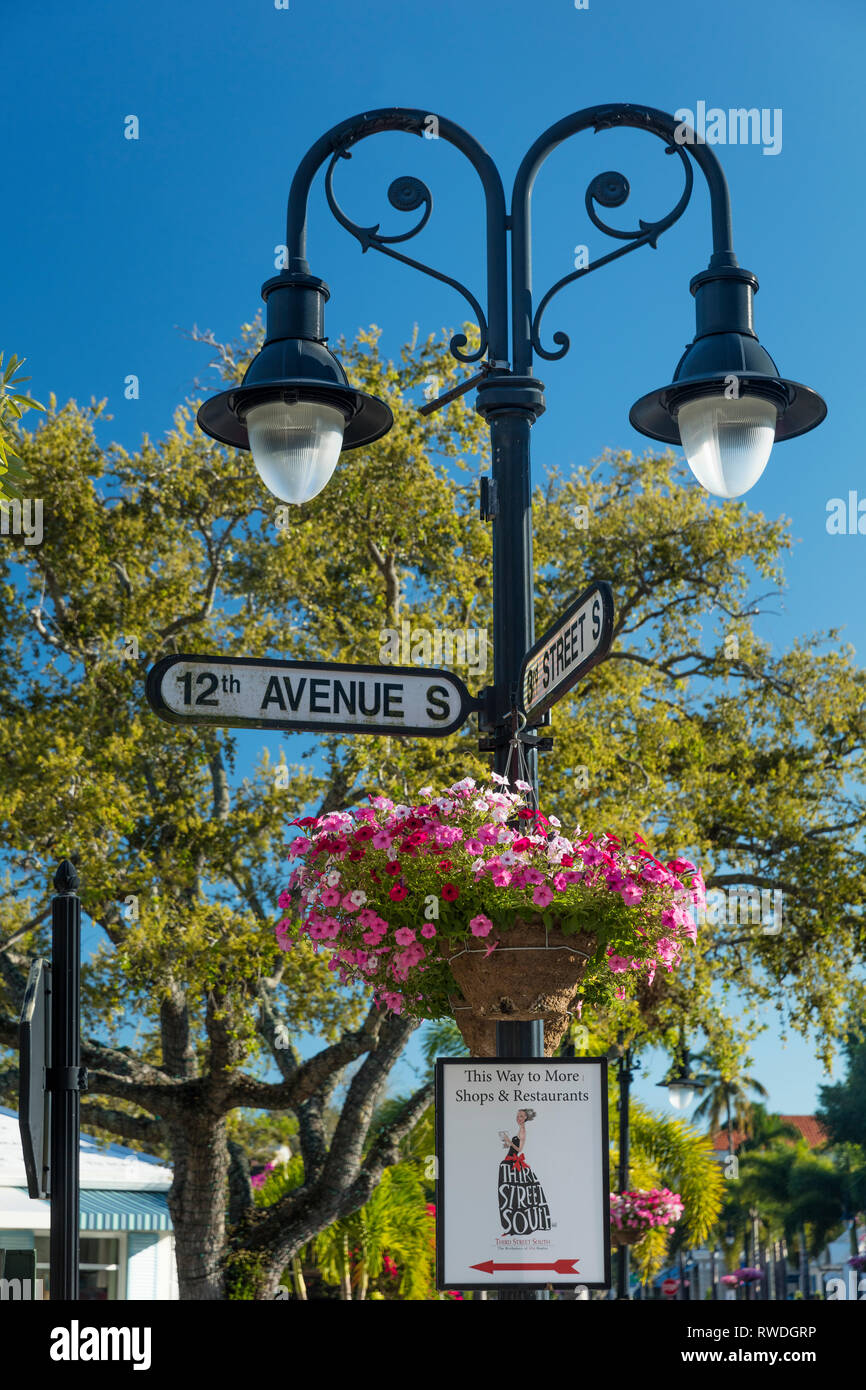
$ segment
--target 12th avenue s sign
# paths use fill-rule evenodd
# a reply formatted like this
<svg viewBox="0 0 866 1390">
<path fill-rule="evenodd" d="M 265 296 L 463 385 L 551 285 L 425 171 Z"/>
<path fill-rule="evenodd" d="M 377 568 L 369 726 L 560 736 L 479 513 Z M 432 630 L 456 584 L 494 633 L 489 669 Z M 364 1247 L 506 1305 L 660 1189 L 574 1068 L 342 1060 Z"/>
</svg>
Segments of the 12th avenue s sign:
<svg viewBox="0 0 866 1390">
<path fill-rule="evenodd" d="M 573 687 L 575 683 L 606 655 L 611 645 L 614 613 L 611 586 L 605 581 L 598 581 L 583 592 L 530 650 L 524 658 L 519 684 L 523 710 L 526 715 L 541 715 Z"/>
<path fill-rule="evenodd" d="M 300 661 L 180 654 L 161 658 L 147 674 L 146 697 L 153 710 L 166 722 L 291 730 L 329 730 L 336 732 L 422 736 L 446 736 L 458 729 L 479 705 L 456 675 L 437 669 L 304 662 Z"/>
</svg>

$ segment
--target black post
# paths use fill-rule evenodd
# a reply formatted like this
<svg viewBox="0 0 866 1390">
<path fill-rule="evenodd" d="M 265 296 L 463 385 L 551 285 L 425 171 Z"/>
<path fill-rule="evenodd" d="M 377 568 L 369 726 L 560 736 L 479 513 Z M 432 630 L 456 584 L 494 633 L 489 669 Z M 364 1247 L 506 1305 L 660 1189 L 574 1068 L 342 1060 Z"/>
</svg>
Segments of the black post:
<svg viewBox="0 0 866 1390">
<path fill-rule="evenodd" d="M 52 1051 L 49 1085 L 52 1095 L 50 1257 L 50 1301 L 73 1301 L 79 1298 L 79 1212 L 80 1070 L 80 901 L 76 893 L 80 881 L 72 864 L 66 859 L 59 865 L 53 881 L 57 894 L 52 901 L 52 1006 L 51 1023 Z"/>
<path fill-rule="evenodd" d="M 490 426 L 494 499 L 492 522 L 493 542 L 493 609 L 495 749 L 493 769 L 513 782 L 521 777 L 530 782 L 537 797 L 537 764 L 534 750 L 526 750 L 525 766 L 520 769 L 511 740 L 514 731 L 511 713 L 517 702 L 517 682 L 522 661 L 534 640 L 532 530 L 530 471 L 530 430 L 541 408 L 540 389 L 527 391 L 511 377 L 492 374 L 479 391 L 478 409 Z M 496 1022 L 496 1053 L 499 1058 L 525 1059 L 544 1055 L 544 1020 Z M 499 1298 L 512 1301 L 545 1300 L 546 1292 L 517 1287 L 500 1287 Z"/>
<path fill-rule="evenodd" d="M 620 1194 L 628 1190 L 630 1151 L 630 1123 L 629 1106 L 630 1086 L 632 1078 L 631 1063 L 631 1050 L 627 1048 L 620 1054 L 619 1065 L 619 1126 L 620 1132 L 618 1178 L 618 1190 Z M 629 1246 L 623 1243 L 617 1251 L 617 1298 L 628 1300 L 630 1284 L 629 1269 Z"/>
<path fill-rule="evenodd" d="M 718 1301 L 718 1283 L 717 1256 L 717 1248 L 714 1246 L 710 1252 L 710 1275 L 711 1297 L 713 1301 Z"/>
<path fill-rule="evenodd" d="M 751 1234 L 752 1266 L 756 1268 L 762 1268 L 762 1260 L 759 1243 L 760 1238 L 759 1227 L 759 1214 L 756 1208 L 750 1208 Z M 753 1281 L 750 1287 L 750 1300 L 759 1301 L 761 1297 L 761 1291 L 758 1285 L 758 1281 Z"/>
<path fill-rule="evenodd" d="M 809 1264 L 805 1228 L 801 1223 L 798 1229 L 798 1262 L 799 1288 L 804 1300 L 809 1300 L 811 1295 L 809 1273 Z"/>
</svg>

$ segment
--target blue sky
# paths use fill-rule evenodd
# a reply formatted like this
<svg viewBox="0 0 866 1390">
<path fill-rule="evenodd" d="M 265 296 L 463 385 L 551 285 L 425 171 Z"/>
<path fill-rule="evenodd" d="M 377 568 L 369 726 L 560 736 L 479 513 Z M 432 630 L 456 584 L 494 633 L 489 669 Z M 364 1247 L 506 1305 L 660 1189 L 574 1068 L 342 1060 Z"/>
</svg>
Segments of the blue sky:
<svg viewBox="0 0 866 1390">
<path fill-rule="evenodd" d="M 781 112 L 781 150 L 773 156 L 757 145 L 718 145 L 731 188 L 735 242 L 741 264 L 757 273 L 756 327 L 782 373 L 822 391 L 831 410 L 822 429 L 776 450 L 749 502 L 770 516 L 789 515 L 799 544 L 788 566 L 788 593 L 759 629 L 781 651 L 798 634 L 837 625 L 861 653 L 866 642 L 862 597 L 866 536 L 826 533 L 828 499 L 866 493 L 861 438 L 860 310 L 863 187 L 851 147 L 852 114 L 860 111 L 866 14 L 860 0 L 729 0 L 722 6 L 661 9 L 642 0 L 591 0 L 584 11 L 568 0 L 439 0 L 432 6 L 393 0 L 291 0 L 287 11 L 266 0 L 152 0 L 146 5 L 44 0 L 4 16 L 6 169 L 1 346 L 27 356 L 34 395 L 109 399 L 100 437 L 135 449 L 145 431 L 158 438 L 207 365 L 208 351 L 183 335 L 195 324 L 228 339 L 253 315 L 284 231 L 285 202 L 293 167 L 320 133 L 347 116 L 378 106 L 407 105 L 450 117 L 470 130 L 497 159 L 508 192 L 522 154 L 546 127 L 573 110 L 600 102 L 629 101 L 669 109 L 754 107 Z M 568 330 L 573 348 L 565 360 L 536 367 L 547 386 L 548 411 L 534 430 L 534 472 L 586 462 L 608 445 L 642 450 L 645 442 L 628 426 L 628 409 L 638 395 L 666 383 L 695 326 L 688 279 L 706 265 L 710 249 L 708 200 L 699 175 L 690 208 L 654 251 L 644 248 L 565 291 L 545 317 L 545 332 Z M 654 138 L 629 131 L 573 138 L 544 165 L 533 202 L 536 292 L 570 271 L 579 243 L 595 258 L 614 248 L 587 221 L 582 199 L 591 177 L 618 168 L 631 180 L 632 198 L 610 218 L 621 227 L 663 215 L 679 196 L 679 166 Z M 389 207 L 385 195 L 392 178 L 410 172 L 430 182 L 436 203 L 429 228 L 406 250 L 483 291 L 482 204 L 474 171 L 446 142 L 389 134 L 369 141 L 339 173 L 338 197 L 354 219 L 402 232 L 406 218 Z M 395 351 L 417 322 L 423 332 L 461 323 L 465 306 L 450 289 L 359 247 L 330 217 L 319 181 L 311 205 L 309 260 L 332 288 L 326 323 L 332 338 L 378 323 L 386 350 Z M 755 1069 L 770 1087 L 773 1107 L 809 1112 L 821 1074 L 806 1043 L 781 1050 L 773 1028 L 754 1044 Z M 124 378 L 139 376 L 140 399 L 124 400 Z M 141 138 L 125 140 L 124 121 L 136 115 Z M 263 739 L 243 734 L 251 758 Z"/>
</svg>

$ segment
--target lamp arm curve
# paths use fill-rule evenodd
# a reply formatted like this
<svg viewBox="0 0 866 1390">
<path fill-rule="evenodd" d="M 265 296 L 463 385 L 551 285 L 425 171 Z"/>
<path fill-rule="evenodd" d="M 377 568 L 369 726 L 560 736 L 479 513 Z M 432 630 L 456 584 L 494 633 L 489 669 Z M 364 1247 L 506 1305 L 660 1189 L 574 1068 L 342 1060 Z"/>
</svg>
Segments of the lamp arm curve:
<svg viewBox="0 0 866 1390">
<path fill-rule="evenodd" d="M 331 128 L 314 143 L 299 164 L 290 187 L 287 210 L 286 239 L 289 273 L 309 274 L 306 252 L 307 207 L 313 179 L 327 161 L 326 194 L 334 218 L 359 240 L 363 250 L 376 249 L 451 286 L 464 296 L 479 320 L 482 344 L 471 355 L 461 352 L 467 341 L 464 334 L 455 334 L 450 343 L 451 352 L 460 362 L 478 361 L 486 351 L 493 362 L 508 359 L 507 219 L 504 189 L 499 173 L 487 151 L 463 128 L 444 117 L 414 108 L 385 108 L 356 115 Z M 333 175 L 339 160 L 350 157 L 351 148 L 365 138 L 388 130 L 430 137 L 431 130 L 461 151 L 471 161 L 482 183 L 486 204 L 487 314 L 475 296 L 458 281 L 391 248 L 393 243 L 406 241 L 424 229 L 432 211 L 432 193 L 421 180 L 407 175 L 393 181 L 387 193 L 390 202 L 397 210 L 411 212 L 423 207 L 422 215 L 411 231 L 389 238 L 379 233 L 378 224 L 367 228 L 353 222 L 338 205 L 333 189 Z"/>
<path fill-rule="evenodd" d="M 645 244 L 655 246 L 658 236 L 682 215 L 690 199 L 693 180 L 691 159 L 699 166 L 706 180 L 710 194 L 713 243 L 712 266 L 737 266 L 733 247 L 729 190 L 722 166 L 711 148 L 697 138 L 691 129 L 671 115 L 657 109 L 629 104 L 610 104 L 581 109 L 548 128 L 529 149 L 516 174 L 512 198 L 512 358 L 516 374 L 531 374 L 533 349 L 548 360 L 564 356 L 570 344 L 566 334 L 558 332 L 553 335 L 559 351 L 542 348 L 539 335 L 541 316 L 554 295 L 567 284 Z M 588 129 L 598 132 L 618 127 L 627 127 L 646 131 L 665 141 L 668 153 L 678 153 L 684 168 L 685 186 L 679 201 L 667 216 L 651 224 L 640 219 L 638 232 L 626 232 L 609 227 L 597 214 L 594 205 L 619 206 L 627 199 L 630 187 L 622 174 L 611 172 L 595 177 L 586 190 L 586 207 L 593 224 L 607 235 L 630 243 L 563 278 L 546 293 L 533 313 L 531 259 L 531 196 L 536 176 L 549 153 L 570 136 Z"/>
</svg>

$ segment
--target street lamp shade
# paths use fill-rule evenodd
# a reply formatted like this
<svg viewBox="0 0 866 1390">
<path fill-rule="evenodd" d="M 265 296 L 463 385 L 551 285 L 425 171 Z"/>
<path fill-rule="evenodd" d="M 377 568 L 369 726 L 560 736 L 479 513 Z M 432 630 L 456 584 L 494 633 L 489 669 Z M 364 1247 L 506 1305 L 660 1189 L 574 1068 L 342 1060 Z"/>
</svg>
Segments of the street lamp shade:
<svg viewBox="0 0 866 1390">
<path fill-rule="evenodd" d="M 727 498 L 741 496 L 758 481 L 767 463 L 773 443 L 791 439 L 816 427 L 826 417 L 827 405 L 813 389 L 783 378 L 753 330 L 752 301 L 759 282 L 749 271 L 724 265 L 695 277 L 690 284 L 696 300 L 697 335 L 678 363 L 671 383 L 640 398 L 630 410 L 630 422 L 637 431 L 662 442 L 682 446 L 692 472 L 709 492 Z"/>
<path fill-rule="evenodd" d="M 202 431 L 226 445 L 251 451 L 258 472 L 268 489 L 282 500 L 292 503 L 306 502 L 320 492 L 331 477 L 341 452 L 373 443 L 387 433 L 394 421 L 387 403 L 352 387 L 340 362 L 324 343 L 322 304 L 328 293 L 322 282 L 308 276 L 278 276 L 262 288 L 268 307 L 268 328 L 264 344 L 247 369 L 243 381 L 203 403 L 196 418 Z"/>
<path fill-rule="evenodd" d="M 704 1089 L 706 1083 L 700 1077 L 692 1074 L 688 1048 L 681 1044 L 678 1062 L 663 1081 L 657 1084 L 667 1088 L 669 1101 L 675 1110 L 686 1110 L 692 1102 L 696 1093 Z"/>
<path fill-rule="evenodd" d="M 679 1110 L 687 1109 L 694 1099 L 695 1091 L 694 1086 L 680 1081 L 669 1081 L 667 1085 L 669 1100 L 674 1109 Z"/>
</svg>

